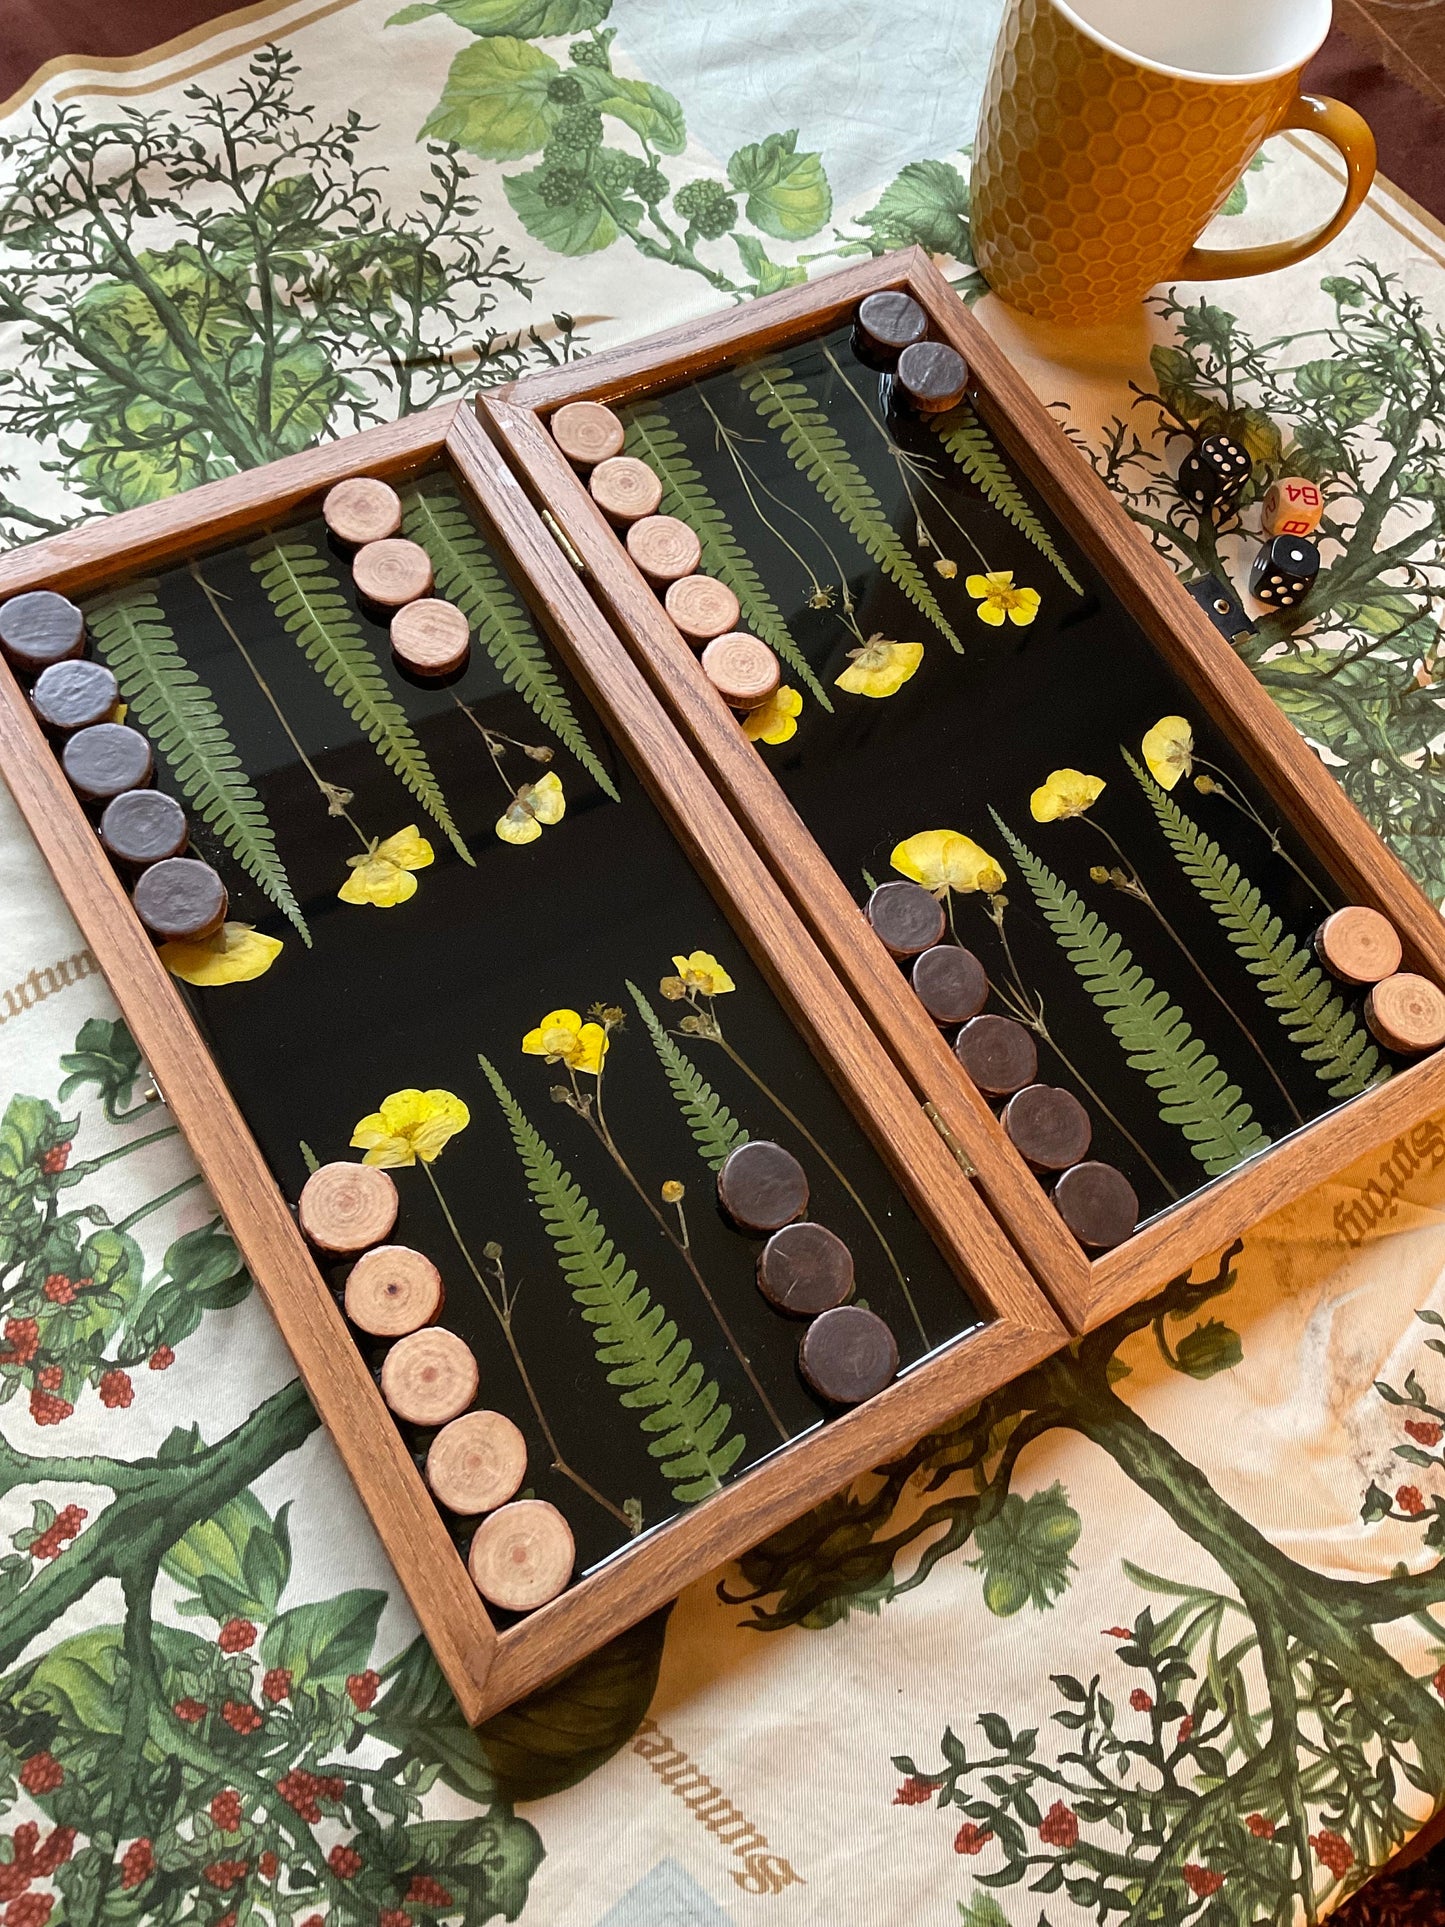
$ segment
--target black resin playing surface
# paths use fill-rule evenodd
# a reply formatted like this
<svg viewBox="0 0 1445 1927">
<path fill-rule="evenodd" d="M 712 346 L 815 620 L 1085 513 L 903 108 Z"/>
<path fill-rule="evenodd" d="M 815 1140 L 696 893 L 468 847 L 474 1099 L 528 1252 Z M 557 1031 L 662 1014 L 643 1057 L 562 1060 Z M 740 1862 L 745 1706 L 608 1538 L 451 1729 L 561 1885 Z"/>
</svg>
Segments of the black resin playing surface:
<svg viewBox="0 0 1445 1927">
<path fill-rule="evenodd" d="M 1077 1093 L 1094 1119 L 1093 1157 L 1116 1164 L 1136 1187 L 1145 1219 L 1340 1103 L 1266 1001 L 1258 979 L 1167 843 L 1154 807 L 1121 752 L 1141 763 L 1144 734 L 1168 715 L 1192 724 L 1195 762 L 1168 795 L 1280 919 L 1271 937 L 1305 947 L 1326 912 L 1346 900 L 1081 552 L 1011 469 L 986 402 L 977 411 L 991 470 L 992 500 L 926 420 L 889 406 L 890 379 L 857 360 L 846 328 L 624 409 L 631 451 L 662 456 L 681 480 L 662 505 L 733 543 L 733 567 L 752 578 L 742 623 L 795 650 L 783 680 L 805 697 L 793 737 L 757 750 L 860 905 L 890 877 L 894 847 L 924 831 L 951 830 L 971 838 L 1004 867 L 1003 943 L 986 893 L 951 893 L 948 902 L 957 939 L 979 955 L 994 987 L 987 1010 L 1009 1015 L 1024 1000 L 1054 1039 L 1038 1036 L 1040 1078 Z M 1177 1120 L 1169 1120 L 1048 921 L 992 811 L 1131 954 L 1236 1091 L 1254 1127 L 1230 1130 L 1248 1148 L 1204 1163 Z M 874 639 L 924 647 L 916 670 L 889 695 L 850 694 L 837 686 L 854 653 Z M 1029 797 L 1055 770 L 1071 768 L 1106 780 L 1102 796 L 1077 820 L 1033 821 Z M 996 574 L 1041 598 L 1031 621 L 987 624 L 968 579 Z M 1362 999 L 1353 989 L 1326 985 L 1341 995 L 1357 1085 L 1397 1064 L 1362 1036 Z M 963 653 L 897 581 L 897 551 L 904 551 Z M 872 491 L 894 548 L 891 566 L 858 512 L 861 488 Z M 800 671 L 799 655 L 834 706 L 829 715 Z M 1023 520 L 1054 549 L 1052 558 L 1016 525 Z"/>
<path fill-rule="evenodd" d="M 167 575 L 154 588 L 179 653 L 210 694 L 241 759 L 308 928 L 312 947 L 241 869 L 234 853 L 190 805 L 196 852 L 215 864 L 231 891 L 230 916 L 284 942 L 278 960 L 257 980 L 188 992 L 201 1026 L 285 1194 L 294 1201 L 307 1175 L 303 1142 L 321 1162 L 359 1157 L 352 1130 L 392 1092 L 441 1089 L 462 1099 L 471 1118 L 432 1162 L 394 1170 L 402 1206 L 392 1240 L 414 1246 L 441 1267 L 447 1292 L 442 1321 L 472 1344 L 482 1372 L 478 1404 L 506 1412 L 528 1438 L 527 1490 L 558 1505 L 576 1534 L 582 1572 L 686 1504 L 649 1452 L 642 1411 L 623 1405 L 539 1216 L 505 1115 L 477 1059 L 483 1052 L 652 1298 L 732 1412 L 720 1440 L 745 1439 L 725 1479 L 779 1449 L 779 1435 L 652 1210 L 681 1225 L 661 1187 L 677 1181 L 693 1257 L 790 1438 L 816 1427 L 824 1410 L 796 1372 L 801 1324 L 768 1306 L 754 1280 L 762 1240 L 723 1223 L 714 1182 L 627 986 L 635 983 L 670 1034 L 709 1007 L 663 996 L 675 955 L 710 952 L 737 985 L 711 1003 L 725 1041 L 670 1035 L 739 1127 L 792 1149 L 807 1170 L 812 1216 L 845 1239 L 857 1264 L 857 1297 L 888 1320 L 906 1367 L 980 1322 L 976 1311 L 579 691 L 547 651 L 583 735 L 621 799 L 616 801 L 504 682 L 480 639 L 464 677 L 447 689 L 413 687 L 392 666 L 384 629 L 358 616 L 359 635 L 411 725 L 476 867 L 471 867 L 383 761 L 283 627 L 245 550 L 236 549 Z M 604 1123 L 643 1197 L 584 1118 L 549 1093 L 570 1090 L 568 1071 L 520 1048 L 548 1012 L 569 1008 L 585 1018 L 594 1002 L 625 1012 L 604 1064 Z M 416 827 L 436 852 L 410 900 L 386 908 L 337 900 L 361 841 Z M 604 1507 L 555 1470 L 498 1324 L 458 1247 L 458 1238 L 496 1291 L 495 1247 L 499 1247 L 517 1345 L 564 1458 L 609 1503 Z M 502 841 L 494 830 L 514 785 L 551 773 L 562 780 L 566 814 L 522 847 Z M 321 556 L 350 621 L 356 608 L 348 573 L 317 522 L 284 533 Z M 547 766 L 505 747 L 502 780 L 465 706 L 488 729 L 555 754 Z M 349 1264 L 319 1258 L 339 1297 Z M 920 1336 L 884 1242 L 915 1301 L 927 1337 Z M 365 1358 L 377 1370 L 387 1346 L 359 1336 Z M 420 1465 L 431 1434 L 403 1428 Z M 596 1101 L 596 1079 L 579 1070 L 575 1088 Z M 183 795 L 162 755 L 157 783 Z M 422 488 L 450 493 L 439 475 Z"/>
</svg>

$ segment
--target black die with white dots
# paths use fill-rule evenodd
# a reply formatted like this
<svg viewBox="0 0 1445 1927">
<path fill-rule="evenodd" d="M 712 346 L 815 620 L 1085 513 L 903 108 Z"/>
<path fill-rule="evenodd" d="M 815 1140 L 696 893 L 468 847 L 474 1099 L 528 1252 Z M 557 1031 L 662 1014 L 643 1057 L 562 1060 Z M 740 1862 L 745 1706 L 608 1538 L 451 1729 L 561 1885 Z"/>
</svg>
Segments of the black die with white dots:
<svg viewBox="0 0 1445 1927">
<path fill-rule="evenodd" d="M 1299 603 L 1315 581 L 1321 566 L 1320 550 L 1311 540 L 1295 536 L 1281 535 L 1273 538 L 1260 549 L 1250 573 L 1249 590 L 1255 599 L 1275 608 L 1288 609 Z"/>
<path fill-rule="evenodd" d="M 1233 501 L 1252 476 L 1253 464 L 1246 450 L 1229 436 L 1218 434 L 1203 439 L 1182 464 L 1178 476 L 1179 490 L 1184 499 L 1200 510 L 1208 510 Z"/>
</svg>

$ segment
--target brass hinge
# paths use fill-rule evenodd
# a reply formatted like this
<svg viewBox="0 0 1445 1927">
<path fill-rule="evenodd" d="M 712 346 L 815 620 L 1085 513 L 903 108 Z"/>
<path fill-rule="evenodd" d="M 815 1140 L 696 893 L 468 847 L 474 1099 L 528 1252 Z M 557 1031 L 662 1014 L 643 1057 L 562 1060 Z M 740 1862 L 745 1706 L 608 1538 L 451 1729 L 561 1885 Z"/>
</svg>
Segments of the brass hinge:
<svg viewBox="0 0 1445 1927">
<path fill-rule="evenodd" d="M 566 558 L 578 573 L 585 576 L 587 572 L 585 563 L 566 535 L 550 510 L 543 508 L 541 512 L 542 520 Z"/>
<path fill-rule="evenodd" d="M 956 1162 L 967 1177 L 972 1178 L 977 1177 L 977 1169 L 945 1122 L 934 1104 L 930 1101 L 923 1105 L 924 1112 Z"/>
</svg>

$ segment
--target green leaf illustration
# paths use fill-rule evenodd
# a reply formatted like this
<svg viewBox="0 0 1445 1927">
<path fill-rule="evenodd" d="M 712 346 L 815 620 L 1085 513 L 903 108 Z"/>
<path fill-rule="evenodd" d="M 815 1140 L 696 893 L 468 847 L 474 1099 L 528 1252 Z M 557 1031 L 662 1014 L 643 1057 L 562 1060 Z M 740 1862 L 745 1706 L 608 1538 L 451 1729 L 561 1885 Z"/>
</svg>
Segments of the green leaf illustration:
<svg viewBox="0 0 1445 1927">
<path fill-rule="evenodd" d="M 638 1420 L 678 1502 L 693 1503 L 716 1491 L 747 1445 L 741 1432 L 725 1438 L 733 1414 L 700 1361 L 693 1361 L 691 1341 L 683 1338 L 605 1232 L 591 1204 L 529 1121 L 491 1063 L 482 1055 L 478 1060 L 506 1117 L 534 1199 L 572 1293 L 592 1331 L 598 1358 L 625 1408 L 645 1414 Z"/>
<path fill-rule="evenodd" d="M 745 213 L 754 226 L 773 237 L 785 240 L 799 240 L 817 232 L 832 214 L 832 195 L 819 153 L 797 150 L 798 129 L 767 135 L 763 141 L 739 148 L 728 162 L 728 179 L 735 190 L 746 196 Z"/>
<path fill-rule="evenodd" d="M 1182 1013 L 1143 971 L 1115 933 L 991 812 L 1010 846 L 1048 924 L 1124 1050 L 1131 1069 L 1143 1072 L 1157 1099 L 1163 1120 L 1181 1130 L 1195 1157 L 1212 1177 L 1222 1174 L 1270 1143 L 1240 1092 L 1190 1029 Z"/>
<path fill-rule="evenodd" d="M 1390 1074 L 1374 1044 L 1307 947 L 1295 941 L 1250 880 L 1126 751 L 1125 760 L 1143 789 L 1179 864 L 1218 920 L 1294 1044 L 1335 1098 L 1354 1096 Z"/>
<path fill-rule="evenodd" d="M 746 272 L 754 279 L 757 295 L 764 295 L 784 288 L 803 284 L 807 278 L 806 269 L 801 266 L 786 266 L 773 261 L 756 237 L 740 231 L 733 237 Z"/>
<path fill-rule="evenodd" d="M 293 1688 L 318 1683 L 339 1689 L 348 1675 L 365 1670 L 371 1655 L 380 1616 L 389 1595 L 373 1589 L 353 1589 L 324 1600 L 302 1602 L 277 1615 L 266 1629 L 260 1644 L 260 1657 L 266 1668 L 280 1667 L 293 1674 Z"/>
<path fill-rule="evenodd" d="M 984 1603 L 996 1616 L 1011 1616 L 1028 1603 L 1041 1612 L 1053 1606 L 1066 1589 L 1075 1564 L 1071 1556 L 1082 1530 L 1080 1517 L 1070 1504 L 1062 1484 L 1058 1482 L 1024 1500 L 1010 1492 L 997 1512 L 977 1527 L 973 1538 L 980 1557 L 971 1564 L 982 1570 Z"/>
<path fill-rule="evenodd" d="M 882 250 L 918 245 L 929 251 L 970 263 L 972 256 L 969 223 L 969 188 L 958 170 L 945 160 L 928 159 L 907 164 L 885 190 L 873 208 L 859 218 L 859 224 L 871 230 Z"/>
<path fill-rule="evenodd" d="M 626 419 L 626 451 L 649 464 L 664 484 L 660 509 L 690 526 L 701 542 L 701 570 L 727 583 L 739 599 L 742 621 L 775 651 L 828 713 L 833 711 L 832 701 L 807 661 L 743 546 L 739 543 L 728 520 L 709 493 L 682 440 L 664 412 L 654 404 L 644 404 Z"/>
<path fill-rule="evenodd" d="M 183 1591 L 196 1597 L 182 1599 L 177 1610 L 192 1617 L 204 1612 L 220 1620 L 235 1615 L 269 1623 L 290 1574 L 289 1504 L 283 1505 L 274 1519 L 250 1492 L 243 1492 L 226 1501 L 211 1517 L 196 1524 L 166 1553 L 161 1566 Z"/>
<path fill-rule="evenodd" d="M 683 108 L 673 95 L 651 82 L 619 76 L 600 66 L 573 66 L 568 75 L 581 85 L 584 102 L 607 116 L 622 121 L 658 154 L 679 155 L 686 149 L 687 135 Z"/>
<path fill-rule="evenodd" d="M 734 1148 L 748 1140 L 748 1133 L 731 1114 L 698 1071 L 695 1065 L 663 1026 L 654 1009 L 638 987 L 628 980 L 626 986 L 647 1028 L 670 1085 L 704 1162 L 716 1172 Z"/>
<path fill-rule="evenodd" d="M 60 1067 L 66 1074 L 57 1094 L 62 1103 L 88 1084 L 95 1085 L 108 1121 L 117 1122 L 124 1107 L 128 1106 L 143 1065 L 140 1053 L 124 1020 L 90 1018 L 80 1028 L 73 1050 L 60 1056 Z"/>
<path fill-rule="evenodd" d="M 502 183 L 506 197 L 528 233 L 558 254 L 575 257 L 598 251 L 611 245 L 621 232 L 592 190 L 579 182 L 576 193 L 557 203 L 552 198 L 559 171 L 548 163 L 528 171 L 504 177 Z"/>
<path fill-rule="evenodd" d="M 1242 1362 L 1243 1354 L 1242 1342 L 1238 1333 L 1220 1320 L 1212 1318 L 1185 1334 L 1167 1357 L 1175 1369 L 1197 1380 L 1205 1380 Z"/>
<path fill-rule="evenodd" d="M 537 153 L 545 144 L 562 109 L 549 98 L 549 83 L 559 75 L 558 63 L 523 38 L 498 36 L 481 39 L 459 51 L 452 63 L 439 101 L 424 123 L 417 139 L 451 142 L 484 160 L 515 160 Z"/>
<path fill-rule="evenodd" d="M 393 773 L 446 833 L 458 853 L 469 866 L 474 861 L 456 828 L 427 759 L 402 708 L 394 696 L 327 561 L 312 545 L 295 539 L 265 543 L 252 550 L 251 568 L 260 578 L 277 617 Z"/>
<path fill-rule="evenodd" d="M 404 502 L 405 533 L 426 548 L 435 570 L 438 592 L 464 610 L 480 642 L 507 684 L 521 695 L 538 718 L 613 801 L 620 800 L 615 784 L 587 739 L 546 648 L 462 502 L 454 494 L 411 491 Z"/>
<path fill-rule="evenodd" d="M 1065 563 L 1043 523 L 1023 495 L 995 444 L 969 404 L 965 402 L 941 416 L 932 418 L 932 426 L 952 458 L 983 493 L 988 501 L 1050 561 L 1064 581 L 1077 595 L 1084 593 L 1081 585 Z"/>
<path fill-rule="evenodd" d="M 174 779 L 196 817 L 213 829 L 233 858 L 310 944 L 309 932 L 277 848 L 274 831 L 211 694 L 183 658 L 152 581 L 138 583 L 87 606 L 87 625 L 137 721 L 170 765 Z"/>
<path fill-rule="evenodd" d="M 781 361 L 771 357 L 740 372 L 741 387 L 765 421 L 778 434 L 795 466 L 809 479 L 862 548 L 961 654 L 963 645 L 944 614 L 915 559 L 884 515 L 879 499 L 850 454 L 842 436 L 802 382 Z"/>
<path fill-rule="evenodd" d="M 523 40 L 587 31 L 601 22 L 610 10 L 611 0 L 436 0 L 435 4 L 411 5 L 387 21 L 387 25 L 402 24 L 425 15 L 442 14 L 478 36 L 514 36 Z"/>
</svg>

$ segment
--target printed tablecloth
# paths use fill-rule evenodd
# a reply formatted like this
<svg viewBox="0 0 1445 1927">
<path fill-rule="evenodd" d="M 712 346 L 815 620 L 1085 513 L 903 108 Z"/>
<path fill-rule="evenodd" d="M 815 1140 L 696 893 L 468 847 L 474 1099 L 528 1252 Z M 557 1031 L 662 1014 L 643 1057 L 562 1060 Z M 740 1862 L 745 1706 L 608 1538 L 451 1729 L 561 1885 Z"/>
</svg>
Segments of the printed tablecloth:
<svg viewBox="0 0 1445 1927">
<path fill-rule="evenodd" d="M 7 794 L 0 790 L 0 1782 L 4 1927 L 151 1921 L 388 1926 L 497 1918 L 593 1927 L 944 1923 L 1293 1922 L 1332 1908 L 1445 1801 L 1445 1120 L 1422 1125 L 799 1522 L 475 1740 L 461 1725 L 385 1559 L 276 1335 Z M 202 1 L 158 19 L 148 53 L 77 34 L 10 103 L 0 138 L 0 519 L 13 542 L 174 491 L 547 362 L 604 347 L 861 254 L 919 241 L 971 296 L 966 155 L 998 3 L 719 7 L 693 0 L 276 0 L 220 15 Z M 1245 651 L 1257 675 L 1432 895 L 1445 896 L 1441 665 L 1445 247 L 1436 228 L 1385 184 L 1330 254 L 1271 281 L 1168 290 L 1130 322 L 1075 335 L 1025 322 L 984 295 L 977 310 L 1160 548 L 1184 570 L 1243 576 L 1249 540 L 1199 529 L 1170 484 L 1181 426 L 1228 426 L 1263 465 L 1320 478 L 1331 500 L 1324 573 L 1303 626 L 1267 620 Z M 1242 243 L 1299 230 L 1340 191 L 1332 158 L 1289 136 L 1245 177 L 1221 223 Z"/>
</svg>

